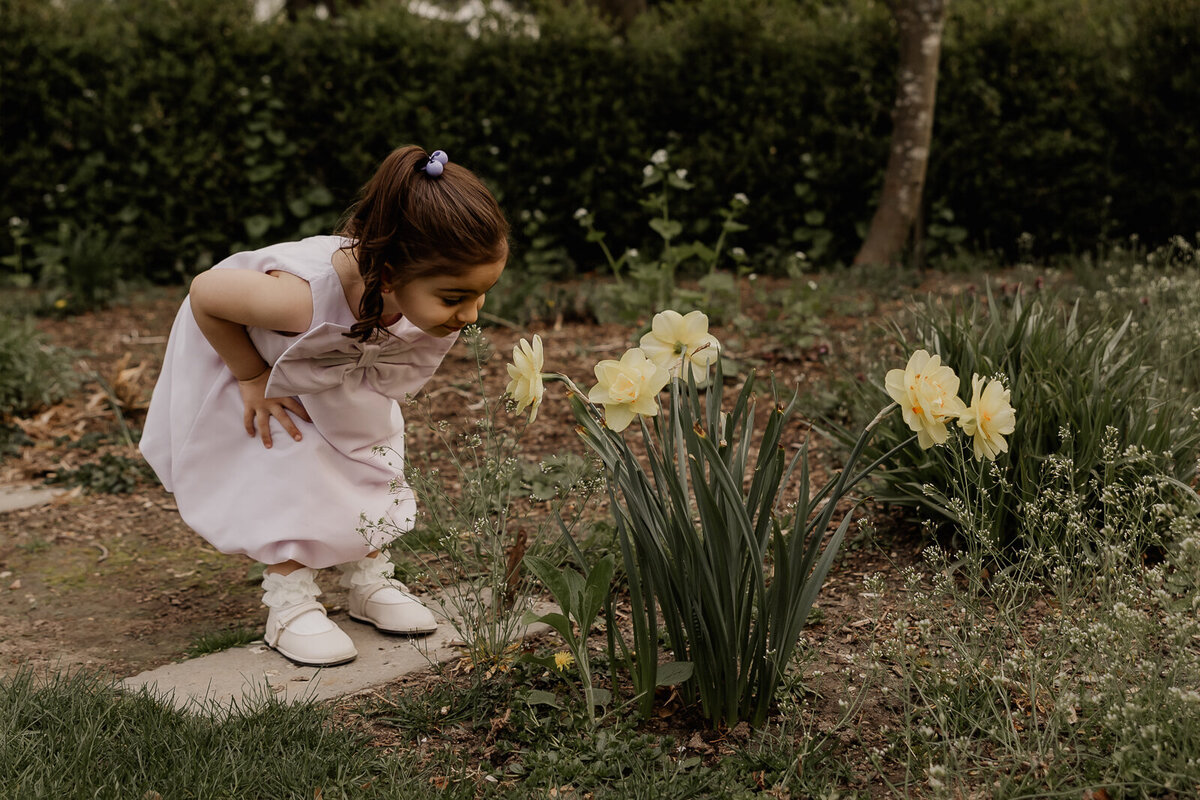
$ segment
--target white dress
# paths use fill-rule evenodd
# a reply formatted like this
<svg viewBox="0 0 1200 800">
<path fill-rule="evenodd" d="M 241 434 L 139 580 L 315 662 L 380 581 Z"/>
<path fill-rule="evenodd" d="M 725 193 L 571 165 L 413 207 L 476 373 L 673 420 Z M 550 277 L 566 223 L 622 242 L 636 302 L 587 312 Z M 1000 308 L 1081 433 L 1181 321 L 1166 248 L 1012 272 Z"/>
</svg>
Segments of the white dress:
<svg viewBox="0 0 1200 800">
<path fill-rule="evenodd" d="M 243 403 L 236 379 L 201 332 L 185 299 L 174 323 L 141 438 L 141 451 L 168 491 L 173 492 L 183 520 L 222 553 L 242 553 L 267 564 L 295 560 L 308 567 L 321 568 L 356 560 L 411 527 L 416 508 L 412 492 L 403 481 L 404 421 L 398 401 L 421 390 L 458 336 L 433 337 L 403 319 L 364 344 L 342 335 L 356 322 L 331 258 L 346 241 L 336 236 L 320 236 L 230 256 L 213 268 L 287 271 L 309 282 L 313 297 L 313 319 L 308 331 L 295 335 L 248 327 L 251 341 L 272 368 L 266 391 L 267 397 L 297 396 L 313 421 L 308 423 L 292 415 L 303 436 L 297 443 L 272 419 L 273 448 L 265 449 L 259 436 L 248 436 L 243 425 Z"/>
</svg>

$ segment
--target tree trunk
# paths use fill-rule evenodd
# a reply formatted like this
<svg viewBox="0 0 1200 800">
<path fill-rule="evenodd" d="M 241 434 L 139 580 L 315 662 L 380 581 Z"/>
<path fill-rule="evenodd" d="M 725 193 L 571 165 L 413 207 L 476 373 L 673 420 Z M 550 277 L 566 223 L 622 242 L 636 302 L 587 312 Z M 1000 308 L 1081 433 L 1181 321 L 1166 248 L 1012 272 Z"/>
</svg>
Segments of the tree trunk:
<svg viewBox="0 0 1200 800">
<path fill-rule="evenodd" d="M 920 210 L 932 133 L 941 43 L 950 0 L 889 0 L 889 6 L 899 27 L 899 60 L 896 97 L 893 113 L 893 132 L 881 197 L 863 245 L 854 260 L 854 264 L 888 264 L 897 262 Z"/>
</svg>

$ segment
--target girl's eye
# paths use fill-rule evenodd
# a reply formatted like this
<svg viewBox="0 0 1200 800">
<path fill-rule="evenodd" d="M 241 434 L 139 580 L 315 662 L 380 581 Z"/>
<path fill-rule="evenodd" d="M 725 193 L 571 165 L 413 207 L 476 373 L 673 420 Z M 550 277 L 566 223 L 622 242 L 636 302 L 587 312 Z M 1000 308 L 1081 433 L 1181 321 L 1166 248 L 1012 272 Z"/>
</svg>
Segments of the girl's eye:
<svg viewBox="0 0 1200 800">
<path fill-rule="evenodd" d="M 449 307 L 457 306 L 463 302 L 463 298 L 447 298 L 443 297 L 442 300 L 443 304 Z"/>
</svg>

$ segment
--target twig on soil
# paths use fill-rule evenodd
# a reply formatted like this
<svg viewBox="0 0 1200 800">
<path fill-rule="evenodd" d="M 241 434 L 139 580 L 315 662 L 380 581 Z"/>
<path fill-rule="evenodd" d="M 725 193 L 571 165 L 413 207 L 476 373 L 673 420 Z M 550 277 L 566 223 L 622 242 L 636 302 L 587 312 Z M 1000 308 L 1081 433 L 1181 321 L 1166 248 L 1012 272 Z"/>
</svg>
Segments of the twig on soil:
<svg viewBox="0 0 1200 800">
<path fill-rule="evenodd" d="M 107 397 L 123 438 L 129 447 L 134 447 L 134 441 L 121 409 L 121 404 L 109 385 L 99 373 L 88 365 L 86 361 L 80 360 L 80 366 L 86 371 L 91 373 L 91 377 L 100 387 Z"/>
</svg>

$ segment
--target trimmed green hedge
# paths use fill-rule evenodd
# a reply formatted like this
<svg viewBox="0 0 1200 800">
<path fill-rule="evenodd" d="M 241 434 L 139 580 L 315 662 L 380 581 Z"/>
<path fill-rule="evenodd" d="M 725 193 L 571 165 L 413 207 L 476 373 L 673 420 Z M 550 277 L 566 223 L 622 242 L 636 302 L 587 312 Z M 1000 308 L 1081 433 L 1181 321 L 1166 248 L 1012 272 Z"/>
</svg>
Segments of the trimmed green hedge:
<svg viewBox="0 0 1200 800">
<path fill-rule="evenodd" d="M 637 245 L 649 232 L 637 202 L 642 166 L 662 146 L 697 185 L 673 212 L 700 227 L 738 191 L 752 199 L 738 243 L 757 255 L 796 248 L 793 234 L 807 211 L 821 212 L 839 259 L 852 257 L 877 195 L 887 151 L 896 49 L 891 22 L 880 3 L 854 0 L 836 10 L 781 0 L 712 0 L 666 7 L 638 21 L 624 42 L 581 13 L 561 11 L 542 19 L 539 38 L 492 33 L 473 40 L 455 26 L 417 19 L 391 4 L 351 12 L 334 21 L 254 23 L 243 0 L 128 0 L 69 2 L 57 10 L 41 0 L 0 0 L 0 220 L 13 220 L 0 242 L 1 270 L 35 275 L 74 236 L 131 253 L 130 273 L 164 280 L 193 272 L 232 250 L 329 229 L 380 158 L 397 144 L 413 142 L 446 150 L 489 180 L 514 221 L 535 210 L 546 214 L 540 228 L 586 268 L 597 260 L 571 215 L 587 206 L 615 245 Z M 1090 247 L 1098 238 L 1135 232 L 1152 241 L 1195 229 L 1200 199 L 1200 58 L 1200 0 L 962 0 L 954 5 L 944 50 L 928 196 L 930 206 L 952 210 L 974 246 L 1011 250 L 1020 234 L 1029 232 L 1043 254 Z"/>
</svg>

